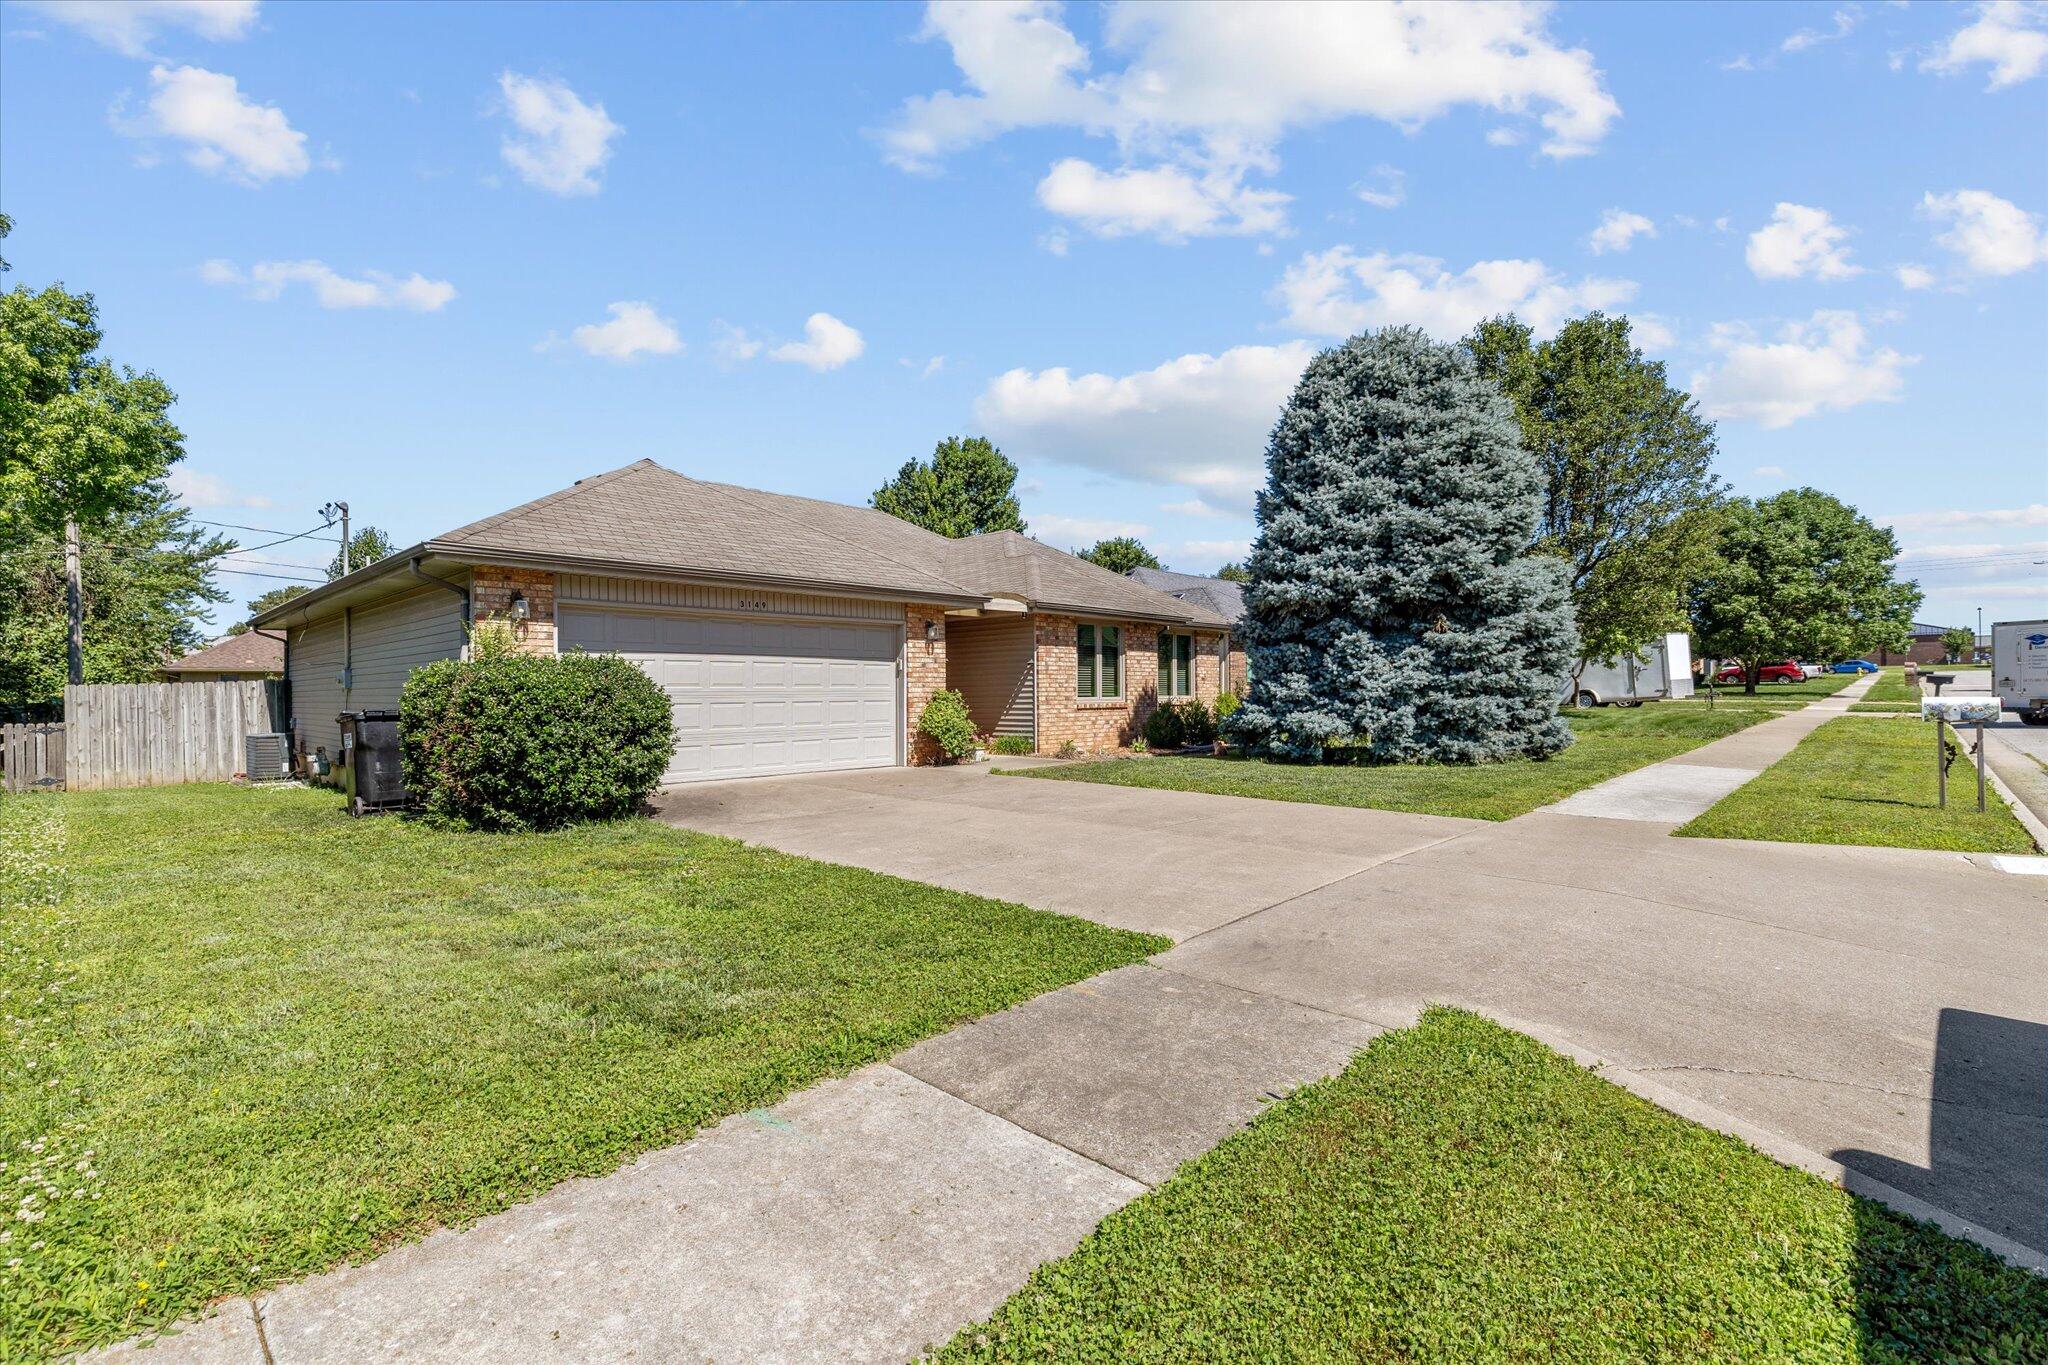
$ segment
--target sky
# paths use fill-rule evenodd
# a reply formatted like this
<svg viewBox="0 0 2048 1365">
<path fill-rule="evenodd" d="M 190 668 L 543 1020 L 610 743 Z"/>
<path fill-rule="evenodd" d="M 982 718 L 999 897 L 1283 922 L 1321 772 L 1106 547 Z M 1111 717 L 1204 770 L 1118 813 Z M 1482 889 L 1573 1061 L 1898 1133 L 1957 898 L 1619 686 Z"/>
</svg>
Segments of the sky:
<svg viewBox="0 0 2048 1365">
<path fill-rule="evenodd" d="M 1630 316 L 1639 342 L 1718 424 L 1718 473 L 1745 497 L 1810 484 L 1895 527 L 1936 624 L 2048 616 L 2048 4 L 1073 5 L 121 4 L 0 2 L 0 208 L 14 217 L 10 283 L 90 290 L 101 305 L 108 356 L 168 381 L 189 452 L 173 481 L 200 518 L 233 525 L 246 546 L 312 527 L 332 499 L 403 546 L 643 456 L 693 476 L 855 503 L 947 435 L 988 434 L 1015 460 L 1031 532 L 1062 549 L 1132 533 L 1175 569 L 1205 573 L 1248 550 L 1267 434 L 1307 359 L 1361 329 L 1406 322 L 1453 341 L 1483 317 L 1511 310 L 1545 333 L 1593 308 Z M 324 565 L 334 546 L 304 539 L 233 557 L 220 626 L 251 596 Z"/>
</svg>

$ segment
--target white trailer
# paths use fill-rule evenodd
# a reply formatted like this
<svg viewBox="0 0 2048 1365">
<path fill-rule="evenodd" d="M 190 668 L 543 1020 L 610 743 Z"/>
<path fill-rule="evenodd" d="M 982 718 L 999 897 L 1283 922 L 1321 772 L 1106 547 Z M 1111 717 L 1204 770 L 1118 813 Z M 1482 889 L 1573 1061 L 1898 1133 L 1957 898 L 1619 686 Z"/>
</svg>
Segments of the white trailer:
<svg viewBox="0 0 2048 1365">
<path fill-rule="evenodd" d="M 1644 645 L 1634 655 L 1609 662 L 1590 660 L 1583 663 L 1575 689 L 1568 681 L 1566 699 L 1579 708 L 1607 705 L 1633 706 L 1647 700 L 1676 699 L 1692 696 L 1694 691 L 1689 635 L 1674 631 Z"/>
<path fill-rule="evenodd" d="M 1991 629 L 1991 683 L 2002 707 L 2019 712 L 2026 724 L 2048 725 L 2048 619 L 1994 623 Z"/>
</svg>

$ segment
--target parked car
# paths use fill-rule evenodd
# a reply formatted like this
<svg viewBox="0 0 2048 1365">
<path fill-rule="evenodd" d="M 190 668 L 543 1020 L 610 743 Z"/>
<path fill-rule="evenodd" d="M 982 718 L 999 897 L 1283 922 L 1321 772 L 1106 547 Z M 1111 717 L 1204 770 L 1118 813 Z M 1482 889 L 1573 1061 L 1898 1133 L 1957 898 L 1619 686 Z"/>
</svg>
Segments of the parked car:
<svg viewBox="0 0 2048 1365">
<path fill-rule="evenodd" d="M 1765 683 L 1795 683 L 1803 681 L 1806 676 L 1798 663 L 1791 659 L 1763 665 L 1759 674 L 1759 681 Z M 1738 665 L 1731 665 L 1722 669 L 1714 675 L 1714 682 L 1722 684 L 1744 682 L 1743 669 Z"/>
<path fill-rule="evenodd" d="M 1879 671 L 1878 666 L 1868 661 L 1859 659 L 1840 662 L 1833 665 L 1831 671 L 1837 674 L 1854 674 L 1875 673 Z"/>
<path fill-rule="evenodd" d="M 1821 665 L 1804 661 L 1799 661 L 1799 667 L 1804 678 L 1811 679 L 1820 677 L 1825 670 Z"/>
</svg>

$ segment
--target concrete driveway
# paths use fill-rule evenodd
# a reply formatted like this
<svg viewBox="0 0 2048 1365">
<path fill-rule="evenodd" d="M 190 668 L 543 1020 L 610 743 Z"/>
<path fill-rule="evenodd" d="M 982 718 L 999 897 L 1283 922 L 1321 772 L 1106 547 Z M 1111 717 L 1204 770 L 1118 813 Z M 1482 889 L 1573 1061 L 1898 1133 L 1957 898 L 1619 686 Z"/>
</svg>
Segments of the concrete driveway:
<svg viewBox="0 0 2048 1365">
<path fill-rule="evenodd" d="M 1176 973 L 1382 1026 L 1403 1025 L 1427 1002 L 1460 1003 L 1519 1021 L 2037 1250 L 2048 1249 L 2048 879 L 1995 871 L 1992 860 L 1926 852 L 1671 838 L 1671 823 L 1538 812 L 1503 825 L 1195 794 L 1004 778 L 960 770 L 898 770 L 688 787 L 663 797 L 663 819 L 784 849 L 1169 935 L 1179 943 L 1154 961 Z"/>
<path fill-rule="evenodd" d="M 896 768 L 670 787 L 654 803 L 663 821 L 832 862 L 855 865 L 961 891 L 1008 900 L 1180 940 L 1366 870 L 1390 859 L 1484 827 L 1484 822 L 1181 793 L 991 777 L 985 768 Z"/>
</svg>

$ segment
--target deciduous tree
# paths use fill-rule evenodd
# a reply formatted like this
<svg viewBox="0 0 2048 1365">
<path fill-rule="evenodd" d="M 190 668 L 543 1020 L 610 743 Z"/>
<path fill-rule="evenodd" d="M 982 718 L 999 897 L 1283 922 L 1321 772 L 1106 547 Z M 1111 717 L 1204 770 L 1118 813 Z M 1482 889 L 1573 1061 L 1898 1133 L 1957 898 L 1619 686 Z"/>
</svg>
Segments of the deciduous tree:
<svg viewBox="0 0 2048 1365">
<path fill-rule="evenodd" d="M 950 437 L 938 443 L 930 461 L 908 460 L 891 480 L 873 493 L 870 505 L 942 535 L 955 538 L 992 531 L 1024 531 L 1026 527 L 1015 491 L 1018 468 L 984 437 Z"/>
<path fill-rule="evenodd" d="M 1558 708 L 1576 644 L 1562 562 L 1533 551 L 1543 486 L 1540 471 L 1520 443 L 1511 405 L 1464 350 L 1433 343 L 1416 328 L 1388 328 L 1324 352 L 1308 365 L 1271 438 L 1243 622 L 1251 663 L 1251 694 L 1229 721 L 1232 734 L 1258 752 L 1315 760 L 1333 746 L 1359 746 L 1375 760 L 1472 762 L 1554 754 L 1572 741 Z"/>
<path fill-rule="evenodd" d="M 1762 500 L 1729 502 L 1720 521 L 1713 556 L 1691 590 L 1691 616 L 1696 643 L 1703 657 L 1733 661 L 1742 667 L 1746 693 L 1755 692 L 1762 665 L 1784 658 L 1840 659 L 1884 648 L 1902 648 L 1922 595 L 1916 583 L 1897 579 L 1892 562 L 1899 550 L 1891 529 L 1878 526 L 1835 497 L 1811 488 L 1798 488 Z"/>
<path fill-rule="evenodd" d="M 1484 322 L 1465 340 L 1482 373 L 1496 382 L 1513 402 L 1524 446 L 1534 457 L 1544 479 L 1538 546 L 1566 561 L 1582 659 L 1615 660 L 1684 621 L 1685 588 L 1709 555 L 1722 488 L 1711 468 L 1716 449 L 1714 425 L 1700 415 L 1690 395 L 1669 383 L 1663 363 L 1647 359 L 1633 343 L 1628 319 L 1595 313 L 1567 323 L 1552 340 L 1537 342 L 1529 328 L 1510 315 Z"/>
<path fill-rule="evenodd" d="M 1137 538 L 1128 536 L 1119 536 L 1099 540 L 1087 549 L 1074 552 L 1080 557 L 1120 575 L 1127 574 L 1134 568 L 1162 569 L 1163 565 Z"/>
<path fill-rule="evenodd" d="M 396 548 L 386 533 L 373 526 L 367 526 L 351 534 L 349 542 L 349 568 L 351 572 L 389 556 Z M 343 576 L 342 557 L 338 551 L 327 567 L 326 576 L 331 580 Z"/>
</svg>

